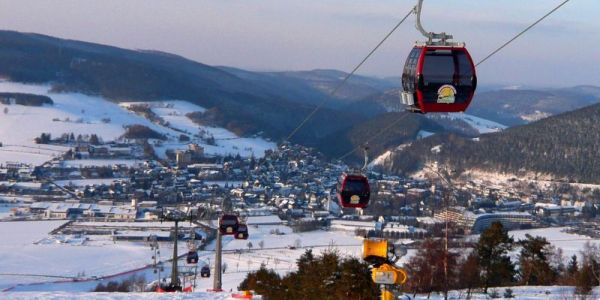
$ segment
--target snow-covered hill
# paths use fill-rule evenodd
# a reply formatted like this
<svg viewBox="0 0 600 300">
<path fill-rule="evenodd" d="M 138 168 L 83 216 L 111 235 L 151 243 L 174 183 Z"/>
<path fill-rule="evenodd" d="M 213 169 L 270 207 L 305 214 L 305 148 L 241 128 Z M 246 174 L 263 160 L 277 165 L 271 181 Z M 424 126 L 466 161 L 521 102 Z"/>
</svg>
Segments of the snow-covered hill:
<svg viewBox="0 0 600 300">
<path fill-rule="evenodd" d="M 493 132 L 497 132 L 503 130 L 508 127 L 499 123 L 478 117 L 464 113 L 450 113 L 445 116 L 451 119 L 460 120 L 464 121 L 479 132 L 481 134 Z"/>
<path fill-rule="evenodd" d="M 186 112 L 203 111 L 204 108 L 182 101 L 168 101 L 157 105 L 153 110 L 168 121 L 173 128 L 162 126 L 134 113 L 119 105 L 100 97 L 74 93 L 51 93 L 49 85 L 38 85 L 24 84 L 0 80 L 0 92 L 26 93 L 49 96 L 53 101 L 54 105 L 34 106 L 12 105 L 0 104 L 0 141 L 3 145 L 0 149 L 0 163 L 15 161 L 37 165 L 41 164 L 67 151 L 67 147 L 35 144 L 34 139 L 42 133 L 49 133 L 54 137 L 72 133 L 76 136 L 96 134 L 104 141 L 117 140 L 125 131 L 125 127 L 134 124 L 144 125 L 168 137 L 164 145 L 156 149 L 157 154 L 164 156 L 164 150 L 170 148 L 177 149 L 186 147 L 189 142 L 183 143 L 178 139 L 181 134 L 178 130 L 183 130 L 195 134 L 202 130 L 209 132 L 216 138 L 216 145 L 210 146 L 197 137 L 191 141 L 203 145 L 207 154 L 239 154 L 243 156 L 261 156 L 265 150 L 276 146 L 260 138 L 240 138 L 223 128 L 201 128 L 185 116 Z"/>
</svg>

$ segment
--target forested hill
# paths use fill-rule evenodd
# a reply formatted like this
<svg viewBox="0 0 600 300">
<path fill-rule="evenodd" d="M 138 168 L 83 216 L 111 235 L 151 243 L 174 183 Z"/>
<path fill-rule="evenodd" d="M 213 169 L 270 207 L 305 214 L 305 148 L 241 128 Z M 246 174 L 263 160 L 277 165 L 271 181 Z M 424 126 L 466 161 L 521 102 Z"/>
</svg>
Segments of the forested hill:
<svg viewBox="0 0 600 300">
<path fill-rule="evenodd" d="M 78 41 L 61 39 L 38 34 L 9 31 L 0 31 L 0 77 L 11 81 L 52 85 L 54 91 L 80 92 L 85 94 L 100 95 L 114 101 L 125 101 L 140 100 L 145 101 L 178 99 L 193 102 L 210 110 L 211 116 L 204 118 L 216 121 L 215 126 L 224 127 L 242 135 L 247 135 L 262 132 L 267 136 L 276 139 L 284 137 L 312 111 L 316 102 L 328 100 L 327 95 L 299 80 L 279 81 L 275 84 L 256 84 L 256 80 L 249 80 L 232 73 L 175 55 L 161 52 L 132 50 Z M 303 143 L 349 126 L 349 121 L 356 122 L 362 121 L 361 117 L 350 113 L 322 108 L 296 137 L 295 142 Z"/>
<path fill-rule="evenodd" d="M 594 105 L 585 108 L 548 118 L 526 125 L 511 128 L 502 132 L 482 135 L 479 139 L 468 139 L 449 134 L 433 136 L 416 142 L 402 151 L 394 154 L 392 162 L 385 168 L 397 173 L 416 171 L 425 162 L 435 160 L 448 164 L 458 170 L 479 169 L 495 172 L 506 172 L 518 174 L 533 172 L 552 175 L 556 178 L 573 182 L 600 183 L 600 105 Z"/>
<path fill-rule="evenodd" d="M 382 114 L 347 129 L 341 130 L 325 137 L 317 142 L 320 142 L 316 146 L 329 156 L 335 158 L 339 157 L 358 147 L 364 146 L 367 141 L 370 149 L 369 151 L 371 158 L 404 143 L 410 142 L 416 139 L 419 132 L 424 131 L 432 133 L 439 133 L 447 131 L 437 123 L 421 115 L 405 112 L 391 112 Z M 362 162 L 363 156 L 363 151 L 357 151 L 347 157 L 349 161 Z"/>
</svg>

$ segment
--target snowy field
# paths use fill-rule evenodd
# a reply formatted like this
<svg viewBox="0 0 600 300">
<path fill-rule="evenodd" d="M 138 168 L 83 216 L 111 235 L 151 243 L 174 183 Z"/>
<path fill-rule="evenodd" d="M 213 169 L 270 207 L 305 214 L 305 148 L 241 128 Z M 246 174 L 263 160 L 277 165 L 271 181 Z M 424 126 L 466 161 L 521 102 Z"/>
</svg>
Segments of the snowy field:
<svg viewBox="0 0 600 300">
<path fill-rule="evenodd" d="M 185 149 L 188 143 L 178 143 L 179 130 L 197 134 L 201 129 L 216 137 L 217 146 L 206 145 L 206 154 L 233 154 L 262 156 L 265 150 L 275 148 L 275 144 L 259 138 L 239 138 L 234 134 L 222 128 L 200 127 L 185 116 L 188 112 L 205 111 L 202 107 L 183 101 L 168 101 L 157 104 L 152 108 L 157 114 L 169 122 L 172 128 L 154 124 L 147 119 L 129 111 L 124 107 L 100 97 L 74 93 L 50 93 L 50 85 L 40 85 L 24 84 L 0 80 L 0 92 L 28 93 L 49 96 L 55 104 L 38 107 L 18 105 L 8 105 L 0 104 L 0 141 L 4 146 L 0 148 L 0 163 L 15 161 L 38 165 L 64 153 L 69 148 L 47 145 L 36 145 L 33 140 L 42 133 L 50 133 L 54 138 L 65 133 L 74 133 L 75 136 L 96 134 L 104 141 L 116 140 L 123 135 L 126 126 L 136 124 L 144 125 L 170 138 L 164 146 L 157 149 L 157 153 L 164 156 L 165 149 Z"/>
<path fill-rule="evenodd" d="M 69 236 L 48 237 L 47 233 L 65 221 L 51 222 L 0 222 L 0 234 L 5 235 L 7 240 L 0 247 L 0 290 L 10 288 L 9 295 L 14 292 L 53 291 L 86 292 L 91 290 L 100 282 L 95 280 L 85 280 L 75 283 L 69 278 L 59 278 L 31 276 L 5 275 L 12 274 L 46 275 L 70 277 L 85 271 L 85 278 L 107 276 L 124 273 L 104 280 L 122 280 L 134 274 L 144 276 L 149 281 L 155 280 L 156 276 L 151 269 L 140 269 L 150 263 L 151 252 L 148 246 L 142 243 L 112 242 L 109 236 L 103 239 L 96 236 L 88 236 L 94 239 L 86 242 L 79 237 Z M 302 233 L 293 233 L 290 227 L 279 225 L 249 226 L 250 238 L 246 240 L 235 240 L 230 235 L 223 238 L 223 262 L 227 265 L 223 280 L 223 289 L 235 291 L 248 271 L 257 270 L 262 263 L 284 274 L 295 269 L 296 259 L 308 249 L 313 249 L 314 253 L 335 249 L 342 255 L 360 256 L 362 248 L 362 240 L 348 233 L 332 231 L 317 231 Z M 199 267 L 205 264 L 214 265 L 214 242 L 203 251 L 199 252 Z M 197 280 L 198 292 L 212 287 L 213 278 Z M 170 256 L 172 249 L 166 244 L 161 243 L 162 260 L 166 260 Z M 169 226 L 158 222 L 134 223 L 149 226 Z M 179 254 L 185 253 L 185 243 L 180 243 Z M 132 223 L 105 223 L 114 226 L 131 224 Z M 170 270 L 168 262 L 163 274 L 169 274 Z M 11 232 L 8 228 L 19 228 L 18 232 Z M 95 222 L 88 225 L 100 225 L 104 223 Z M 281 234 L 274 234 L 276 228 Z M 182 259 L 179 264 L 186 265 Z M 297 249 L 288 249 L 293 245 Z M 248 243 L 252 244 L 249 251 Z"/>
<path fill-rule="evenodd" d="M 46 300 L 84 300 L 91 299 L 114 300 L 135 300 L 140 299 L 163 300 L 182 300 L 195 299 L 220 300 L 231 299 L 230 293 L 212 293 L 206 292 L 169 294 L 147 293 L 79 293 L 57 292 L 20 292 L 18 293 L 10 293 L 2 295 L 2 299 L 19 300 L 27 300 L 31 299 Z"/>
<path fill-rule="evenodd" d="M 563 253 L 565 265 L 572 255 L 577 255 L 581 260 L 581 251 L 583 250 L 586 243 L 595 244 L 600 244 L 600 239 L 594 239 L 586 236 L 575 234 L 565 232 L 570 227 L 553 227 L 551 228 L 545 228 L 522 230 L 512 230 L 508 232 L 508 235 L 512 237 L 515 241 L 515 242 L 521 239 L 525 239 L 526 233 L 534 237 L 539 236 L 546 238 L 554 247 L 562 249 Z M 519 249 L 514 249 L 510 256 L 516 261 Z M 473 235 L 469 237 L 473 240 L 476 240 L 480 235 Z"/>
<path fill-rule="evenodd" d="M 80 273 L 85 272 L 85 277 L 110 275 L 146 266 L 151 260 L 151 252 L 148 246 L 143 243 L 113 242 L 109 236 L 102 237 L 90 236 L 92 240 L 86 241 L 77 237 L 49 237 L 48 233 L 66 221 L 24 221 L 22 222 L 0 222 L 0 235 L 2 239 L 0 246 L 0 290 L 19 284 L 64 280 L 69 278 L 43 277 L 47 276 L 73 277 Z M 168 245 L 164 245 L 166 251 L 170 251 Z"/>
<path fill-rule="evenodd" d="M 581 251 L 583 250 L 586 243 L 596 244 L 600 244 L 600 239 L 593 239 L 589 237 L 581 235 L 568 233 L 564 231 L 569 227 L 556 227 L 552 228 L 548 228 L 524 230 L 509 231 L 509 235 L 513 237 L 515 240 L 524 239 L 526 234 L 530 234 L 532 236 L 539 236 L 544 237 L 554 246 L 563 250 L 563 254 L 565 257 L 565 263 L 573 255 L 581 256 Z"/>
<path fill-rule="evenodd" d="M 34 85 L 3 81 L 0 81 L 0 92 L 9 92 L 28 93 L 49 96 L 54 101 L 54 105 L 45 105 L 40 107 L 0 104 L 0 110 L 7 109 L 7 113 L 3 113 L 0 119 L 0 138 L 5 147 L 0 148 L 0 162 L 17 161 L 37 165 L 49 160 L 64 151 L 68 148 L 45 145 L 36 145 L 33 139 L 43 133 L 49 133 L 54 137 L 73 132 L 75 136 L 95 133 L 104 140 L 108 141 L 116 139 L 124 133 L 124 126 L 134 124 L 141 124 L 160 130 L 149 121 L 128 112 L 112 102 L 107 101 L 103 98 L 76 93 L 50 93 L 48 85 Z M 111 119 L 109 123 L 102 122 L 107 118 Z M 12 151 L 19 149 L 19 153 Z"/>
</svg>

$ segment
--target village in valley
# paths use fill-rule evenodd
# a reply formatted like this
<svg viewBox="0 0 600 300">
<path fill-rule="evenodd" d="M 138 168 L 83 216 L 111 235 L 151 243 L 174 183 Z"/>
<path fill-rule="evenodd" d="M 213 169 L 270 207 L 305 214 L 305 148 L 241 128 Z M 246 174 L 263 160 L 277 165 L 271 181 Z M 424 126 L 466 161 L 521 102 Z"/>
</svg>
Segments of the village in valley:
<svg viewBox="0 0 600 300">
<path fill-rule="evenodd" d="M 452 171 L 431 166 L 431 170 L 411 177 L 382 175 L 374 168 L 367 172 L 371 188 L 370 205 L 364 209 L 341 208 L 335 192 L 341 173 L 356 171 L 340 161 L 331 161 L 314 149 L 289 143 L 276 145 L 263 140 L 260 152 L 248 146 L 219 153 L 215 149 L 233 137 L 219 139 L 208 135 L 201 125 L 196 134 L 190 129 L 178 130 L 182 116 L 172 112 L 165 116 L 172 117 L 171 125 L 153 111 L 173 109 L 167 105 L 128 108 L 137 116 L 142 115 L 153 123 L 178 131 L 165 139 L 123 137 L 105 142 L 96 135 L 65 134 L 57 137 L 42 133 L 29 149 L 60 148 L 60 153 L 40 164 L 6 162 L 0 166 L 0 225 L 34 224 L 24 254 L 43 253 L 54 258 L 66 251 L 74 255 L 43 263 L 49 267 L 42 277 L 3 276 L 0 281 L 0 289 L 29 292 L 42 286 L 69 285 L 68 290 L 86 291 L 94 288 L 98 280 L 145 274 L 146 279 L 160 280 L 160 270 L 168 272 L 173 235 L 172 225 L 161 218 L 165 210 L 202 211 L 204 217 L 182 224 L 177 240 L 186 241 L 193 240 L 199 244 L 201 265 L 214 268 L 215 226 L 219 214 L 225 212 L 237 214 L 249 227 L 249 240 L 224 239 L 224 289 L 235 289 L 246 273 L 266 264 L 280 270 L 293 270 L 295 259 L 308 249 L 339 249 L 348 255 L 360 256 L 362 237 L 380 237 L 396 241 L 398 247 L 406 249 L 404 262 L 411 256 L 426 238 L 441 238 L 448 221 L 453 245 L 460 247 L 472 245 L 471 240 L 494 222 L 500 222 L 519 237 L 529 232 L 544 235 L 552 244 L 565 247 L 566 255 L 577 254 L 586 241 L 598 237 L 595 200 L 600 193 L 599 189 L 556 182 L 537 182 L 501 177 L 453 176 Z M 5 272 L 14 269 L 19 254 L 9 253 Z M 106 256 L 106 261 L 79 262 L 91 259 L 93 254 Z M 560 241 L 574 238 L 582 239 L 578 247 Z M 160 243 L 164 249 L 162 259 L 154 252 Z M 51 276 L 63 276 L 68 279 L 57 284 Z M 14 247 L 23 242 L 21 237 L 13 236 Z M 199 286 L 210 287 L 212 280 L 200 281 Z M 181 242 L 180 253 L 185 253 L 185 242 Z M 28 266 L 16 267 L 27 274 Z M 61 263 L 62 270 L 51 269 Z"/>
</svg>

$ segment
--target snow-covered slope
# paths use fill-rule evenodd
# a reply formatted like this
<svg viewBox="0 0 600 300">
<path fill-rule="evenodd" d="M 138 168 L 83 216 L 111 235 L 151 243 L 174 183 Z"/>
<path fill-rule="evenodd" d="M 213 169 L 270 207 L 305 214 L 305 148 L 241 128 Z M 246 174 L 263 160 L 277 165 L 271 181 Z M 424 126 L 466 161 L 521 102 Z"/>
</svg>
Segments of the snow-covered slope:
<svg viewBox="0 0 600 300">
<path fill-rule="evenodd" d="M 502 124 L 485 119 L 464 113 L 449 113 L 444 115 L 440 115 L 440 118 L 447 118 L 455 120 L 461 120 L 467 123 L 481 134 L 501 131 L 508 127 Z"/>
<path fill-rule="evenodd" d="M 216 127 L 202 126 L 194 123 L 187 115 L 194 112 L 202 112 L 206 109 L 200 106 L 184 101 L 172 100 L 174 101 L 148 102 L 130 102 L 122 103 L 121 106 L 126 108 L 132 105 L 145 105 L 149 106 L 153 113 L 169 124 L 166 126 L 156 125 L 164 128 L 163 132 L 170 138 L 168 141 L 155 146 L 156 151 L 158 156 L 165 157 L 165 151 L 169 149 L 175 150 L 180 149 L 187 149 L 187 145 L 192 142 L 203 146 L 206 154 L 213 155 L 225 155 L 229 154 L 234 155 L 239 154 L 245 157 L 251 156 L 260 157 L 264 155 L 264 151 L 275 148 L 276 144 L 257 137 L 253 138 L 242 138 L 223 128 Z M 179 142 L 178 137 L 183 133 L 191 138 L 190 142 Z M 206 142 L 208 138 L 214 138 L 215 145 L 210 145 Z"/>
<path fill-rule="evenodd" d="M 203 111 L 204 108 L 182 101 L 171 101 L 155 104 L 154 111 L 171 124 L 171 128 L 152 123 L 151 121 L 101 97 L 92 96 L 76 93 L 51 93 L 49 85 L 33 85 L 4 81 L 0 81 L 0 92 L 28 93 L 49 96 L 55 104 L 37 107 L 31 106 L 0 104 L 0 142 L 4 144 L 0 149 L 0 163 L 15 161 L 37 165 L 41 164 L 67 151 L 66 147 L 34 144 L 34 139 L 42 133 L 50 133 L 53 137 L 72 132 L 75 136 L 96 134 L 105 141 L 117 140 L 125 131 L 126 126 L 136 124 L 144 125 L 170 138 L 163 147 L 156 150 L 162 156 L 167 148 L 185 148 L 187 143 L 180 143 L 178 139 L 181 133 L 179 130 L 196 133 L 202 129 L 184 115 L 189 112 Z M 243 156 L 261 156 L 265 150 L 276 146 L 260 138 L 239 138 L 232 133 L 222 128 L 202 128 L 216 138 L 216 146 L 204 145 L 207 154 L 239 154 Z M 192 140 L 201 144 L 201 139 Z"/>
</svg>

